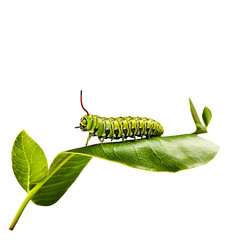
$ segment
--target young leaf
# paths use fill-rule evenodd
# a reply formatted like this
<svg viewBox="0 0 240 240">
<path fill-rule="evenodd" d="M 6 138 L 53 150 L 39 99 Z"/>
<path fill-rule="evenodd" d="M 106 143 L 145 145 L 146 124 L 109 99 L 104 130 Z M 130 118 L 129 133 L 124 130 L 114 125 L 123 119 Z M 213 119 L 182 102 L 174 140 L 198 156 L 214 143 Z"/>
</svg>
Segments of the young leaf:
<svg viewBox="0 0 240 240">
<path fill-rule="evenodd" d="M 210 121 L 211 121 L 212 115 L 212 114 L 209 108 L 205 107 L 203 111 L 202 116 L 205 126 L 207 127 Z"/>
<path fill-rule="evenodd" d="M 201 122 L 194 106 L 190 98 L 189 97 L 190 109 L 191 113 L 196 126 L 196 131 L 194 133 L 196 134 L 207 133 L 207 130 L 205 126 L 203 126 Z"/>
<path fill-rule="evenodd" d="M 201 122 L 194 106 L 190 98 L 189 97 L 190 110 L 194 121 L 197 126 L 197 124 L 201 125 Z"/>
<path fill-rule="evenodd" d="M 47 160 L 43 151 L 39 145 L 31 138 L 27 134 L 24 130 L 19 133 L 16 139 L 13 146 L 12 153 L 12 165 L 15 176 L 21 186 L 28 192 L 32 189 L 32 187 L 43 180 L 47 176 L 48 172 L 48 167 Z"/>
</svg>

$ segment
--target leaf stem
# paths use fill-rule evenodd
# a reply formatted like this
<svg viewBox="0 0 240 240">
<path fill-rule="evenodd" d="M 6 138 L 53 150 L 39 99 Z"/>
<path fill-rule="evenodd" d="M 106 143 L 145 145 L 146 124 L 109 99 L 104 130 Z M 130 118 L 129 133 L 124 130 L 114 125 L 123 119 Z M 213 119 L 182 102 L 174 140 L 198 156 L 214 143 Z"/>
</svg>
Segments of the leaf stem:
<svg viewBox="0 0 240 240">
<path fill-rule="evenodd" d="M 45 182 L 42 182 L 38 183 L 35 187 L 30 190 L 26 198 L 25 199 L 22 203 L 17 212 L 9 228 L 9 230 L 13 230 L 19 219 L 21 215 L 28 203 L 36 193 L 41 187 L 44 183 Z"/>
</svg>

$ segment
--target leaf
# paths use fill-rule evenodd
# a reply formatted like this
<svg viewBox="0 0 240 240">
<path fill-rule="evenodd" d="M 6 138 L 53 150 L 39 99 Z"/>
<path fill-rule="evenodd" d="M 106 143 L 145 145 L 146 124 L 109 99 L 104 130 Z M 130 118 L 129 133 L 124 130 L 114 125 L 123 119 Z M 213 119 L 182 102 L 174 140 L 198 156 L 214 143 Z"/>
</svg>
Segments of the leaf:
<svg viewBox="0 0 240 240">
<path fill-rule="evenodd" d="M 208 126 L 210 121 L 211 121 L 212 115 L 212 114 L 209 108 L 205 107 L 203 111 L 202 116 L 204 123 L 206 127 Z"/>
<path fill-rule="evenodd" d="M 155 171 L 174 172 L 200 166 L 210 161 L 216 154 L 219 148 L 217 145 L 194 134 L 185 134 L 187 135 L 182 135 L 166 137 L 153 137 L 150 139 L 143 139 L 136 141 L 130 141 L 114 143 L 98 144 L 76 149 L 70 150 L 67 152 L 75 153 L 80 155 L 84 154 L 90 156 L 104 159 L 120 163 L 128 166 L 145 170 Z"/>
<path fill-rule="evenodd" d="M 15 176 L 21 186 L 28 192 L 32 189 L 33 186 L 40 182 L 47 176 L 48 172 L 48 165 L 47 160 L 43 151 L 39 145 L 30 137 L 27 134 L 24 130 L 19 133 L 16 139 L 13 146 L 12 153 L 12 165 Z"/>
<path fill-rule="evenodd" d="M 189 97 L 190 110 L 194 121 L 196 125 L 199 124 L 201 125 L 201 122 L 198 115 L 196 110 L 190 98 Z"/>
<path fill-rule="evenodd" d="M 156 137 L 149 139 L 138 140 L 137 142 L 133 141 L 99 144 L 75 149 L 60 153 L 54 160 L 50 168 L 50 173 L 47 180 L 36 194 L 33 199 L 34 202 L 39 205 L 50 205 L 55 203 L 63 195 L 92 157 L 95 157 L 120 163 L 132 167 L 140 169 L 154 171 L 175 172 L 203 165 L 210 161 L 216 154 L 219 148 L 217 145 L 194 134 L 189 134 L 187 135 L 183 135 L 167 137 Z"/>
</svg>

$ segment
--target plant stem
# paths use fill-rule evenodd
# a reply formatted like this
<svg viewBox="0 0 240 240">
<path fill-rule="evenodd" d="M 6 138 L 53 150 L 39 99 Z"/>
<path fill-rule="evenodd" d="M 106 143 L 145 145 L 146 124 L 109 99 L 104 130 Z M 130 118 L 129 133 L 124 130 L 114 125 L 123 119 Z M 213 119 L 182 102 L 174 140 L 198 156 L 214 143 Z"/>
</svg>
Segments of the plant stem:
<svg viewBox="0 0 240 240">
<path fill-rule="evenodd" d="M 28 203 L 36 193 L 41 187 L 42 186 L 44 182 L 40 182 L 42 183 L 38 183 L 35 187 L 30 190 L 27 196 L 19 208 L 9 228 L 9 230 L 13 230 L 19 219 L 26 206 Z"/>
</svg>

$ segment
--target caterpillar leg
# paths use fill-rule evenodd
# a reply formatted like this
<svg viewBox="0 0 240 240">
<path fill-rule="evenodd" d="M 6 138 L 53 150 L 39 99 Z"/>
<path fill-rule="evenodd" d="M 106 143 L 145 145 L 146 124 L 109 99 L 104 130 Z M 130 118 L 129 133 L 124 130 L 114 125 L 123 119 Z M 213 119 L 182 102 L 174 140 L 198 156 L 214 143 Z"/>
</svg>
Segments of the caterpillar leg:
<svg viewBox="0 0 240 240">
<path fill-rule="evenodd" d="M 89 141 L 92 136 L 94 136 L 94 133 L 89 133 L 89 135 L 87 139 L 86 146 L 87 146 Z"/>
<path fill-rule="evenodd" d="M 105 139 L 106 138 L 102 137 L 99 136 L 98 138 L 101 143 L 103 143 Z"/>
</svg>

